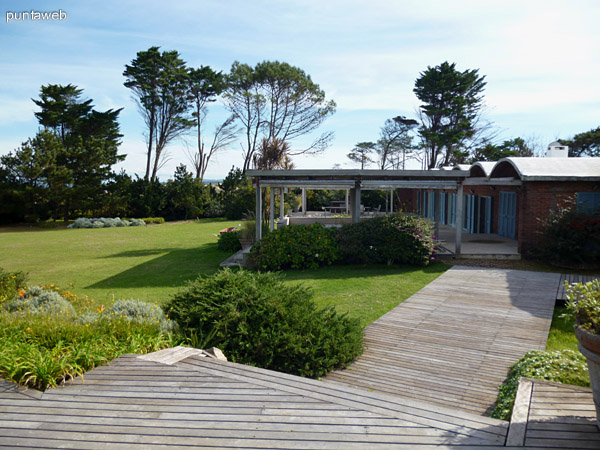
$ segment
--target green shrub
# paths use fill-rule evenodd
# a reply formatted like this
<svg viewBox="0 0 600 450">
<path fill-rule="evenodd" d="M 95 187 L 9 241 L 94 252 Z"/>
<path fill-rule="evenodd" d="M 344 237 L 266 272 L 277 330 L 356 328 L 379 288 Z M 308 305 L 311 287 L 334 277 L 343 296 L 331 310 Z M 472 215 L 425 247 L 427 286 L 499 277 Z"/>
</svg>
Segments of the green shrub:
<svg viewBox="0 0 600 450">
<path fill-rule="evenodd" d="M 19 271 L 15 272 L 10 272 L 3 270 L 5 269 L 0 268 L 0 306 L 9 300 L 14 298 L 18 291 L 25 287 L 27 276 L 25 273 Z"/>
<path fill-rule="evenodd" d="M 135 219 L 123 220 L 117 217 L 118 218 L 80 218 L 76 219 L 73 223 L 67 226 L 67 228 L 108 228 L 115 227 L 138 226 L 145 226 L 146 224 L 143 219 Z"/>
<path fill-rule="evenodd" d="M 551 211 L 548 217 L 543 223 L 543 228 L 540 233 L 540 240 L 537 246 L 537 256 L 558 265 L 589 267 L 590 264 L 600 264 L 600 212 L 592 213 L 577 212 L 573 204 Z"/>
<path fill-rule="evenodd" d="M 492 413 L 492 417 L 504 420 L 510 420 L 520 377 L 533 378 L 582 386 L 589 386 L 589 375 L 585 358 L 578 352 L 566 350 L 552 352 L 531 351 L 524 355 L 511 369 L 507 378 L 499 388 L 499 393 L 495 407 Z"/>
<path fill-rule="evenodd" d="M 592 333 L 600 335 L 600 280 L 596 279 L 586 283 L 578 283 L 569 285 L 567 281 L 567 309 L 575 316 L 576 324 Z"/>
<path fill-rule="evenodd" d="M 410 214 L 397 213 L 383 217 L 378 217 L 358 223 L 343 226 L 338 233 L 337 238 L 341 252 L 341 258 L 344 263 L 351 264 L 390 264 L 397 263 L 423 266 L 428 264 L 435 249 L 431 224 L 426 220 Z"/>
<path fill-rule="evenodd" d="M 205 346 L 217 346 L 232 361 L 303 376 L 316 377 L 323 375 L 336 368 L 349 363 L 362 352 L 362 330 L 358 321 L 336 313 L 334 309 L 318 309 L 311 299 L 313 293 L 305 287 L 285 284 L 277 274 L 225 269 L 211 276 L 198 278 L 170 300 L 166 308 L 169 315 L 178 323 L 185 334 Z"/>
<path fill-rule="evenodd" d="M 59 294 L 53 291 L 49 291 L 39 286 L 30 286 L 7 303 L 6 307 L 9 312 L 19 312 L 37 314 L 63 315 L 70 316 L 76 316 L 75 310 L 71 304 Z"/>
<path fill-rule="evenodd" d="M 119 300 L 103 313 L 102 317 L 113 320 L 120 319 L 131 322 L 135 322 L 143 324 L 150 324 L 157 325 L 163 331 L 172 331 L 174 326 L 173 322 L 167 318 L 162 308 L 154 303 L 131 299 L 132 300 Z"/>
<path fill-rule="evenodd" d="M 316 223 L 308 226 L 288 226 L 280 228 L 268 234 L 255 244 L 251 252 L 254 262 L 259 269 L 266 270 L 298 269 L 313 268 L 331 264 L 339 258 L 339 248 L 335 239 L 336 230 L 325 228 L 322 224 Z"/>
<path fill-rule="evenodd" d="M 165 223 L 165 219 L 162 217 L 147 217 L 142 219 L 140 220 L 142 220 L 146 223 L 144 224 L 161 224 Z"/>
<path fill-rule="evenodd" d="M 221 233 L 218 240 L 217 244 L 217 248 L 222 251 L 229 253 L 234 253 L 242 249 L 240 242 L 240 231 L 231 231 L 229 232 Z"/>
</svg>

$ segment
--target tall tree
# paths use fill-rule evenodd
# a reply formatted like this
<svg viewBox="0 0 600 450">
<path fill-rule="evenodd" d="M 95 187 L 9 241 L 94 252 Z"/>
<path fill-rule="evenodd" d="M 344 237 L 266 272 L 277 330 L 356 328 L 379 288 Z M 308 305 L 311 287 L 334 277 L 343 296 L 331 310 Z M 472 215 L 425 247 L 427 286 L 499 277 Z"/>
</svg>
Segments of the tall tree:
<svg viewBox="0 0 600 450">
<path fill-rule="evenodd" d="M 474 137 L 478 131 L 477 126 L 483 102 L 483 97 L 482 93 L 486 85 L 485 76 L 480 76 L 477 70 L 458 71 L 453 63 L 445 62 L 435 67 L 428 67 L 415 82 L 414 93 L 421 102 L 420 113 L 421 124 L 419 131 L 426 153 L 426 165 L 428 169 L 446 165 L 466 158 L 467 154 L 461 148 L 467 140 Z"/>
<path fill-rule="evenodd" d="M 383 170 L 391 168 L 404 170 L 407 156 L 413 149 L 412 141 L 414 137 L 409 134 L 419 123 L 415 120 L 406 118 L 402 116 L 398 116 L 392 119 L 387 119 L 380 132 L 380 136 L 375 150 L 379 158 L 377 162 L 380 170 Z"/>
<path fill-rule="evenodd" d="M 126 65 L 123 75 L 127 78 L 124 85 L 133 91 L 134 97 L 147 128 L 147 155 L 145 180 L 157 180 L 157 171 L 168 161 L 168 154 L 165 149 L 174 139 L 180 136 L 194 125 L 194 121 L 188 118 L 188 114 L 190 107 L 188 72 L 184 62 L 177 51 L 159 51 L 159 47 L 152 47 L 145 51 L 140 51 L 130 65 Z"/>
<path fill-rule="evenodd" d="M 192 117 L 196 128 L 197 142 L 196 151 L 187 153 L 193 165 L 196 179 L 203 180 L 210 160 L 214 154 L 230 145 L 235 141 L 240 130 L 235 123 L 235 116 L 232 115 L 215 128 L 211 145 L 207 148 L 205 145 L 203 127 L 207 112 L 207 105 L 215 101 L 227 86 L 225 78 L 221 72 L 216 72 L 206 65 L 197 69 L 189 68 L 189 93 L 192 104 Z"/>
<path fill-rule="evenodd" d="M 34 103 L 42 109 L 35 114 L 44 129 L 39 131 L 36 137 L 28 141 L 2 161 L 22 189 L 36 191 L 38 203 L 47 205 L 54 215 L 61 213 L 66 221 L 72 210 L 93 210 L 104 190 L 104 184 L 113 177 L 112 166 L 126 157 L 118 154 L 121 135 L 119 131 L 118 116 L 121 110 L 97 111 L 93 109 L 92 100 L 81 100 L 82 90 L 71 84 L 65 86 L 49 84 L 41 87 L 39 100 L 33 99 Z"/>
<path fill-rule="evenodd" d="M 362 171 L 365 167 L 374 162 L 371 155 L 376 149 L 376 144 L 372 142 L 361 142 L 356 144 L 354 148 L 347 155 L 348 158 L 357 163 L 360 164 L 360 168 Z"/>
<path fill-rule="evenodd" d="M 600 156 L 600 127 L 588 131 L 577 134 L 570 140 L 561 140 L 560 142 L 569 146 L 569 156 L 574 157 L 582 157 L 586 156 L 591 157 L 596 157 Z"/>
<path fill-rule="evenodd" d="M 302 70 L 287 63 L 275 61 L 265 61 L 253 67 L 235 62 L 232 67 L 229 77 L 229 87 L 224 97 L 226 106 L 242 123 L 246 136 L 245 146 L 243 150 L 244 162 L 243 171 L 247 170 L 252 163 L 254 155 L 264 137 L 269 140 L 279 139 L 288 143 L 299 137 L 313 132 L 322 124 L 324 120 L 335 112 L 335 102 L 326 100 L 324 91 Z M 327 132 L 322 134 L 307 147 L 299 150 L 288 150 L 288 156 L 317 153 L 325 149 L 333 137 L 332 133 Z"/>
</svg>

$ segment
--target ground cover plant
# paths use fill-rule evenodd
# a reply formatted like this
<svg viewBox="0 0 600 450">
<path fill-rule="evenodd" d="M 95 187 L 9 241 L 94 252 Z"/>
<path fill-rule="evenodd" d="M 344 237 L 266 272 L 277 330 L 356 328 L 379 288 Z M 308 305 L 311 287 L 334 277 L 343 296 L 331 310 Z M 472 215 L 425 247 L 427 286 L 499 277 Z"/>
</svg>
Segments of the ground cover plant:
<svg viewBox="0 0 600 450">
<path fill-rule="evenodd" d="M 507 378 L 499 388 L 499 393 L 495 408 L 492 413 L 492 417 L 509 420 L 511 415 L 520 377 L 526 377 L 582 386 L 590 386 L 589 374 L 585 357 L 578 351 L 578 342 L 574 334 L 575 318 L 564 306 L 557 306 L 554 312 L 545 352 L 537 351 L 529 352 L 513 366 Z"/>
<path fill-rule="evenodd" d="M 319 308 L 312 300 L 312 293 L 309 288 L 296 284 L 284 283 L 279 274 L 225 269 L 212 275 L 198 278 L 171 299 L 166 306 L 169 316 L 176 320 L 186 336 L 194 336 L 204 347 L 217 346 L 232 361 L 303 376 L 319 377 L 338 367 L 346 366 L 362 352 L 362 329 L 358 319 L 352 319 L 336 312 L 333 307 Z"/>
<path fill-rule="evenodd" d="M 42 390 L 59 385 L 95 367 L 127 353 L 147 353 L 177 344 L 179 338 L 173 332 L 173 324 L 165 316 L 160 307 L 145 302 L 133 301 L 120 301 L 107 310 L 93 307 L 91 303 L 73 294 L 63 297 L 55 287 L 27 286 L 13 291 L 13 297 L 0 308 L 0 376 L 30 387 Z"/>
</svg>

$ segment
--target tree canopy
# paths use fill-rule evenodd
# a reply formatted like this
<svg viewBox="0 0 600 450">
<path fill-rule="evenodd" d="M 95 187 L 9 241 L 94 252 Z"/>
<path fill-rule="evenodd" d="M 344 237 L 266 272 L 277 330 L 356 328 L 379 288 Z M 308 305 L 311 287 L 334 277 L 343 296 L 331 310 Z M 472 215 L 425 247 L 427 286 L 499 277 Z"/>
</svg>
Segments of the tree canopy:
<svg viewBox="0 0 600 450">
<path fill-rule="evenodd" d="M 263 138 L 271 141 L 278 139 L 289 144 L 295 139 L 312 132 L 320 126 L 324 120 L 335 112 L 335 102 L 326 100 L 324 91 L 302 70 L 287 63 L 276 61 L 265 61 L 257 64 L 254 68 L 236 61 L 232 66 L 229 76 L 229 86 L 224 98 L 226 106 L 229 110 L 242 124 L 245 134 L 245 147 L 243 151 L 244 162 L 243 171 L 247 170 L 251 165 L 255 154 Z M 332 139 L 332 133 L 325 132 L 306 148 L 295 150 L 288 150 L 288 156 L 306 153 L 316 153 L 324 150 Z"/>
<path fill-rule="evenodd" d="M 127 78 L 123 85 L 132 90 L 134 97 L 147 128 L 147 155 L 145 180 L 156 180 L 158 171 L 168 159 L 166 148 L 174 139 L 181 135 L 194 125 L 194 121 L 189 118 L 190 98 L 188 94 L 189 86 L 188 82 L 189 78 L 185 63 L 179 56 L 178 51 L 159 51 L 159 47 L 154 46 L 145 51 L 140 51 L 130 65 L 126 65 L 123 75 Z"/>
<path fill-rule="evenodd" d="M 600 156 L 600 127 L 588 131 L 577 134 L 570 140 L 561 140 L 560 142 L 569 146 L 569 156 L 574 157 L 581 157 L 585 156 L 590 157 L 596 157 Z"/>
<path fill-rule="evenodd" d="M 477 70 L 458 71 L 454 63 L 445 62 L 437 66 L 427 68 L 416 81 L 414 91 L 417 97 L 421 101 L 420 112 L 421 125 L 419 131 L 426 153 L 426 168 L 434 168 L 456 162 L 460 162 L 466 157 L 466 153 L 461 148 L 465 141 L 476 135 L 480 111 L 483 105 L 483 97 L 482 93 L 486 85 L 485 76 L 480 76 Z"/>
</svg>

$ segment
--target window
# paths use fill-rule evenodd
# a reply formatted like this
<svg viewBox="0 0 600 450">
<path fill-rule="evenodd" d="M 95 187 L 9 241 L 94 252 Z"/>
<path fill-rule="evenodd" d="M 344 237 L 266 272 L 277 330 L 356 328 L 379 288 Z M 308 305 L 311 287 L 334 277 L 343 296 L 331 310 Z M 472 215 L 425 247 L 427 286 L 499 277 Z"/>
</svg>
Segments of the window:
<svg viewBox="0 0 600 450">
<path fill-rule="evenodd" d="M 577 195 L 577 212 L 588 213 L 600 212 L 600 192 L 578 192 Z"/>
</svg>

